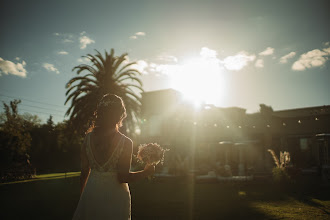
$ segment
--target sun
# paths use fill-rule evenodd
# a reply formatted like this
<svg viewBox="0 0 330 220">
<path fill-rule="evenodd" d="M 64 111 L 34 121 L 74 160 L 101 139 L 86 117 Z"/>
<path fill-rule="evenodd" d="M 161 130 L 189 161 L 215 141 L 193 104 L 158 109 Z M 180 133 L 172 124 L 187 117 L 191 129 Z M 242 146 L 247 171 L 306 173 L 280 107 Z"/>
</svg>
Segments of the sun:
<svg viewBox="0 0 330 220">
<path fill-rule="evenodd" d="M 197 106 L 203 103 L 208 104 L 221 105 L 225 96 L 225 91 L 226 91 L 223 71 L 216 59 L 208 59 L 204 57 L 193 58 L 188 60 L 178 67 L 177 71 L 174 73 L 169 75 L 170 77 L 171 88 L 179 91 L 183 94 L 184 98 L 192 102 Z"/>
</svg>

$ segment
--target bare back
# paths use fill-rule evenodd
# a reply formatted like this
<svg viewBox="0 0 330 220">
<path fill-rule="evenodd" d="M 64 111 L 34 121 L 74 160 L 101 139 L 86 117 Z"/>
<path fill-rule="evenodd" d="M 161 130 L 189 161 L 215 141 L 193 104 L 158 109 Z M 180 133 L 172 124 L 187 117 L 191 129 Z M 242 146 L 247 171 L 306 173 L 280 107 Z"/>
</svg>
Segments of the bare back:
<svg viewBox="0 0 330 220">
<path fill-rule="evenodd" d="M 87 134 L 86 152 L 91 169 L 94 169 L 100 171 L 117 171 L 117 166 L 118 160 L 123 150 L 124 137 L 121 133 L 117 132 L 111 136 L 105 136 L 99 135 L 93 132 Z"/>
</svg>

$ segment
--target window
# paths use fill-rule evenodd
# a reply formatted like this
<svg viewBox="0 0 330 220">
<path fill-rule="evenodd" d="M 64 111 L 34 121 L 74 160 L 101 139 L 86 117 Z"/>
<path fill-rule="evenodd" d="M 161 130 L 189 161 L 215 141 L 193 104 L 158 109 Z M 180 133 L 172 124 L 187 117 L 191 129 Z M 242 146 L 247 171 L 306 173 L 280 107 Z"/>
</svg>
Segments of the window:
<svg viewBox="0 0 330 220">
<path fill-rule="evenodd" d="M 300 147 L 301 151 L 305 151 L 308 150 L 308 139 L 306 138 L 300 138 Z"/>
</svg>

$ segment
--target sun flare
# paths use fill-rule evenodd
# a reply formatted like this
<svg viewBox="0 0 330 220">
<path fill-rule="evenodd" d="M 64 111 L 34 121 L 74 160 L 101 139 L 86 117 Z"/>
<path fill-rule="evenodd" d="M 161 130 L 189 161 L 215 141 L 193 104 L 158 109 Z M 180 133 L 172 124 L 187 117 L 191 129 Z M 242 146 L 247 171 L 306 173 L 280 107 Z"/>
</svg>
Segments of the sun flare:
<svg viewBox="0 0 330 220">
<path fill-rule="evenodd" d="M 202 103 L 209 104 L 221 105 L 223 101 L 225 94 L 225 85 L 223 76 L 223 72 L 219 64 L 217 59 L 210 59 L 203 57 L 201 58 L 197 58 L 191 59 L 182 64 L 176 72 L 170 75 L 171 87 L 179 91 L 183 94 L 184 98 L 192 102 L 197 106 Z"/>
</svg>

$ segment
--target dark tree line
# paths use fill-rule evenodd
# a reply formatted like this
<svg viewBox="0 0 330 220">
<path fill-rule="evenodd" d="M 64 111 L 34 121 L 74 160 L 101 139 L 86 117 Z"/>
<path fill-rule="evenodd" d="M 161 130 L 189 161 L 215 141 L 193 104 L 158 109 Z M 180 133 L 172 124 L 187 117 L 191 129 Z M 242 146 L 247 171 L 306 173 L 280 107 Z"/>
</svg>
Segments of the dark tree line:
<svg viewBox="0 0 330 220">
<path fill-rule="evenodd" d="M 20 100 L 13 100 L 9 105 L 3 102 L 4 111 L 1 115 L 0 126 L 0 164 L 1 180 L 4 181 L 10 179 L 28 178 L 37 173 L 76 171 L 80 169 L 79 156 L 81 144 L 83 140 L 82 136 L 77 134 L 70 121 L 65 121 L 55 124 L 51 115 L 48 119 L 46 123 L 41 123 L 41 120 L 36 116 L 28 114 L 20 115 L 18 111 Z"/>
</svg>

